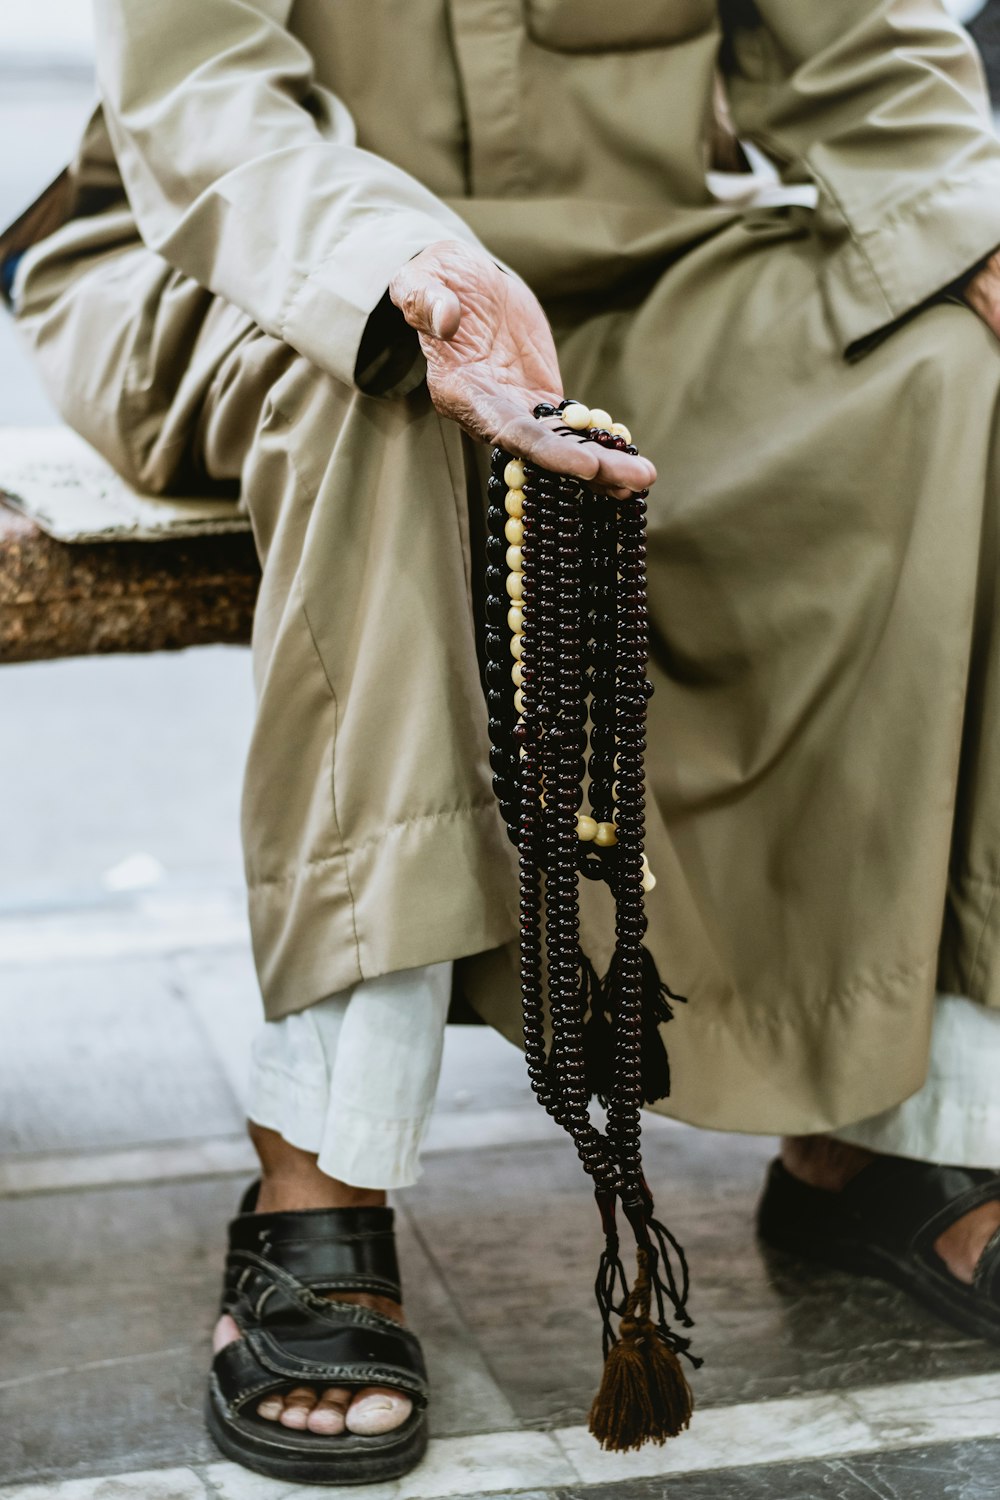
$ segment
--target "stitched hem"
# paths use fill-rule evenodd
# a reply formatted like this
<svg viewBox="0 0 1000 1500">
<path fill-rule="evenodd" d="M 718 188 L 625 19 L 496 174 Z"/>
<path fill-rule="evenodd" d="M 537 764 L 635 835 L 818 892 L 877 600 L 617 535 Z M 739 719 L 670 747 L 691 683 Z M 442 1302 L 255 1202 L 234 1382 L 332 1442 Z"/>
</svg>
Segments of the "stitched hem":
<svg viewBox="0 0 1000 1500">
<path fill-rule="evenodd" d="M 835 1137 L 880 1153 L 950 1165 L 996 1169 L 1000 1160 L 1000 1106 L 965 1106 L 939 1089 L 921 1091 L 921 1110 L 911 1118 L 906 1109 L 910 1101 L 875 1118 L 831 1132 Z"/>
<path fill-rule="evenodd" d="M 271 1020 L 302 1009 L 365 979 L 484 952 L 509 942 L 516 936 L 518 891 L 515 860 L 494 805 L 414 820 L 393 827 L 352 855 L 349 887 L 346 856 L 304 866 L 279 882 L 250 883 L 249 911 L 255 958 L 267 1017 Z M 362 935 L 355 947 L 354 931 Z"/>
<path fill-rule="evenodd" d="M 416 1116 L 397 1118 L 350 1106 L 343 1106 L 330 1099 L 329 1090 L 297 1089 L 284 1073 L 261 1067 L 255 1074 L 248 1113 L 254 1123 L 274 1131 L 292 1146 L 317 1155 L 319 1168 L 328 1175 L 353 1186 L 388 1190 L 410 1186 L 421 1178 L 420 1151 L 431 1117 L 431 1110 Z"/>
<path fill-rule="evenodd" d="M 491 799 L 478 802 L 473 802 L 457 808 L 443 809 L 390 823 L 370 838 L 351 845 L 346 845 L 336 854 L 306 861 L 306 868 L 320 868 L 336 864 L 351 855 L 381 842 L 387 834 L 396 830 L 415 828 L 430 822 L 464 816 L 495 807 Z M 260 877 L 251 875 L 250 883 L 256 890 L 271 886 L 285 886 L 295 884 L 300 878 L 300 871 L 280 875 Z"/>
</svg>

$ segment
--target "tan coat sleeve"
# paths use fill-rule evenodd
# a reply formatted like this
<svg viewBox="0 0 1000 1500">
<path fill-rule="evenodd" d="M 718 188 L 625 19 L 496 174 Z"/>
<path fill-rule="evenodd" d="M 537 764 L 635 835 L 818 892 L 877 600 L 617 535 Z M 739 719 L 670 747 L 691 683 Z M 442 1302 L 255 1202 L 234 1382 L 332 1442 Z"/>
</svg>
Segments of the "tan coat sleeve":
<svg viewBox="0 0 1000 1500">
<path fill-rule="evenodd" d="M 243 309 L 267 332 L 283 340 L 343 382 L 354 382 L 361 338 L 396 269 L 430 243 L 451 237 L 476 242 L 465 223 L 409 174 L 356 146 L 352 118 L 339 100 L 315 86 L 310 55 L 285 27 L 293 0 L 96 0 L 99 84 L 118 163 L 142 239 L 167 261 Z M 424 374 L 415 338 L 382 304 L 376 326 L 405 345 L 404 359 L 381 359 L 369 333 L 363 358 L 370 367 L 394 370 L 392 389 L 410 389 Z"/>
<path fill-rule="evenodd" d="M 818 185 L 817 231 L 830 242 L 824 289 L 829 316 L 847 354 L 859 353 L 881 332 L 950 285 L 1000 244 L 1000 142 L 995 138 L 979 58 L 967 33 L 951 20 L 938 0 L 720 0 L 727 40 L 722 54 L 731 108 L 738 132 L 758 144 L 791 179 L 807 176 Z"/>
</svg>

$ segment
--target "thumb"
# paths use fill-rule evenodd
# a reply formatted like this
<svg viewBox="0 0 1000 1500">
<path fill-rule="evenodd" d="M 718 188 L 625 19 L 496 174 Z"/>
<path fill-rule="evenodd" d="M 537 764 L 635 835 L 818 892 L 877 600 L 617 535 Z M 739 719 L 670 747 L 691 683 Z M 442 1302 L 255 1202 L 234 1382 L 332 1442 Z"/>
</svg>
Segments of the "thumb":
<svg viewBox="0 0 1000 1500">
<path fill-rule="evenodd" d="M 461 306 L 458 296 L 438 278 L 405 269 L 394 277 L 389 289 L 391 300 L 402 312 L 408 324 L 421 333 L 442 340 L 451 340 L 457 333 L 461 319 Z"/>
</svg>

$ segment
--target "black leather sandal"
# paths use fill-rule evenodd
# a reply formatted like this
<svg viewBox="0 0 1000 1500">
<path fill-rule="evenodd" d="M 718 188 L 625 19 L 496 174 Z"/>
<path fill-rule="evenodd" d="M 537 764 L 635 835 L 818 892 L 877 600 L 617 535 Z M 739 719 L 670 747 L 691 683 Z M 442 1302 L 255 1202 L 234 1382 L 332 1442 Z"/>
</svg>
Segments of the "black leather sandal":
<svg viewBox="0 0 1000 1500">
<path fill-rule="evenodd" d="M 417 1465 L 427 1447 L 427 1380 L 419 1341 L 413 1333 L 372 1310 L 324 1298 L 322 1292 L 369 1292 L 402 1301 L 391 1208 L 255 1213 L 256 1184 L 245 1197 L 239 1214 L 231 1223 L 221 1312 L 232 1315 L 243 1337 L 220 1351 L 213 1361 L 206 1407 L 207 1427 L 222 1453 L 239 1464 L 275 1478 L 309 1484 L 355 1484 L 396 1479 Z M 402 1426 L 381 1436 L 323 1435 L 290 1429 L 257 1416 L 257 1406 L 266 1396 L 304 1384 L 317 1387 L 386 1385 L 410 1396 L 414 1409 Z"/>
<path fill-rule="evenodd" d="M 765 1243 L 803 1258 L 890 1281 L 956 1328 L 977 1337 L 1000 1343 L 1000 1229 L 994 1234 L 981 1254 L 971 1286 L 956 1278 L 932 1248 L 939 1235 L 971 1209 L 1000 1198 L 1000 1175 L 990 1170 L 937 1165 L 882 1155 L 862 1169 L 841 1192 L 827 1191 L 800 1182 L 778 1161 L 773 1161 L 758 1210 L 758 1231 Z"/>
</svg>

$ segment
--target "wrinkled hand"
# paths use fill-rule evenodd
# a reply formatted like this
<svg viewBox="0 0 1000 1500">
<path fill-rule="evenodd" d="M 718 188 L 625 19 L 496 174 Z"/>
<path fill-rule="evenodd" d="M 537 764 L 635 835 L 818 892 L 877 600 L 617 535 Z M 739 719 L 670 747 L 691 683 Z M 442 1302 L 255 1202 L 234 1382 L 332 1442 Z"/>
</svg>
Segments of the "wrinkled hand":
<svg viewBox="0 0 1000 1500">
<path fill-rule="evenodd" d="M 1000 252 L 996 252 L 968 281 L 961 292 L 965 300 L 995 334 L 1000 338 Z"/>
<path fill-rule="evenodd" d="M 390 297 L 419 336 L 427 364 L 427 385 L 436 409 L 482 443 L 493 444 L 551 471 L 577 477 L 619 498 L 652 485 L 656 471 L 650 461 L 557 434 L 558 419 L 536 420 L 530 413 L 540 401 L 558 402 L 562 396 L 562 383 L 551 328 L 537 299 L 520 277 L 502 272 L 484 252 L 459 241 L 441 241 L 418 254 L 397 272 L 389 286 Z"/>
</svg>

